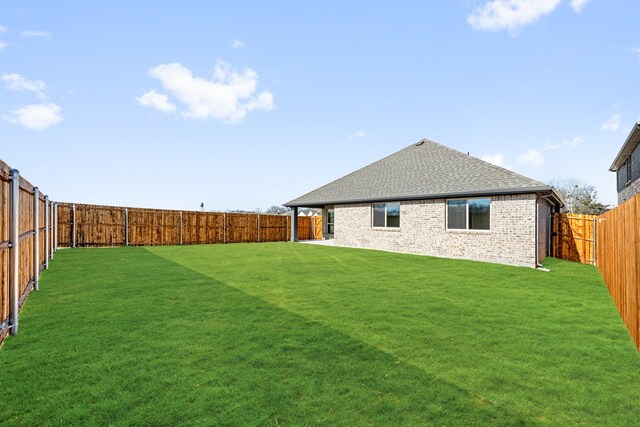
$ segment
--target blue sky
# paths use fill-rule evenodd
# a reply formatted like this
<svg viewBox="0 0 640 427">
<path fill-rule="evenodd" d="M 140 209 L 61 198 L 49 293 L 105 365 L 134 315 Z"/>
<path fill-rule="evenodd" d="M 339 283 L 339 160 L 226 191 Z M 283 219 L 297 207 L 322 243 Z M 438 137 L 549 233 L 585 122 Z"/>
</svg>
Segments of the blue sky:
<svg viewBox="0 0 640 427">
<path fill-rule="evenodd" d="M 602 202 L 616 204 L 615 176 L 607 169 L 639 116 L 640 33 L 637 29 L 640 2 L 592 0 L 435 0 L 427 2 L 192 1 L 52 2 L 0 0 L 0 157 L 56 200 L 131 206 L 195 209 L 204 201 L 206 210 L 265 208 L 285 202 L 425 137 L 540 180 L 576 178 L 597 186 Z"/>
</svg>

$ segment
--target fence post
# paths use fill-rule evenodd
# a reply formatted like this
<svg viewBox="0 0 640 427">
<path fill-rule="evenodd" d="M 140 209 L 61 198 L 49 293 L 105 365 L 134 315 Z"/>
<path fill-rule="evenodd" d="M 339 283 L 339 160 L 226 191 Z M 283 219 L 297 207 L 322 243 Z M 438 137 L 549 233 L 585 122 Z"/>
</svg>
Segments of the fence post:
<svg viewBox="0 0 640 427">
<path fill-rule="evenodd" d="M 257 218 L 257 241 L 259 244 L 260 240 L 260 216 L 258 213 Z"/>
<path fill-rule="evenodd" d="M 16 335 L 18 330 L 19 288 L 19 205 L 20 179 L 18 170 L 13 169 L 11 173 L 11 195 L 10 228 L 9 232 L 10 248 L 9 256 L 10 258 L 10 267 L 9 271 L 10 279 L 10 331 L 11 335 Z"/>
<path fill-rule="evenodd" d="M 226 213 L 223 213 L 223 243 L 226 243 Z"/>
<path fill-rule="evenodd" d="M 552 253 L 551 257 L 556 257 L 557 249 L 557 245 L 558 243 L 556 239 L 557 238 L 556 223 L 558 215 L 557 211 L 552 217 L 551 228 Z"/>
<path fill-rule="evenodd" d="M 72 206 L 72 247 L 75 248 L 76 246 L 76 227 L 77 229 L 76 220 L 76 205 L 75 202 Z"/>
<path fill-rule="evenodd" d="M 597 217 L 594 217 L 593 220 L 593 265 L 597 267 Z"/>
<path fill-rule="evenodd" d="M 54 202 L 50 201 L 50 209 L 49 207 L 50 221 L 51 231 L 49 235 L 49 259 L 53 259 L 53 245 L 55 228 L 54 219 Z"/>
<path fill-rule="evenodd" d="M 57 213 L 58 203 L 54 202 L 52 206 L 53 209 L 52 214 L 53 231 L 52 242 L 52 252 L 58 251 L 57 250 L 57 242 L 58 228 Z"/>
<path fill-rule="evenodd" d="M 183 245 L 183 212 L 181 209 L 180 214 L 180 245 Z"/>
<path fill-rule="evenodd" d="M 129 215 L 128 208 L 125 208 L 125 246 L 129 246 Z"/>
<path fill-rule="evenodd" d="M 51 230 L 50 229 L 51 226 L 50 221 L 49 200 L 48 196 L 45 196 L 45 254 L 45 269 L 49 269 L 49 253 L 50 249 L 49 247 Z"/>
<path fill-rule="evenodd" d="M 55 216 L 55 202 L 51 201 L 50 204 L 50 222 L 51 228 L 50 241 L 49 245 L 51 253 L 51 258 L 53 258 L 53 253 L 55 249 L 55 235 L 57 230 Z"/>
<path fill-rule="evenodd" d="M 40 268 L 39 257 L 39 191 L 38 187 L 34 187 L 34 210 L 33 208 L 34 222 L 33 224 L 34 228 L 33 255 L 34 277 L 34 287 L 36 291 L 39 290 L 39 272 Z"/>
</svg>

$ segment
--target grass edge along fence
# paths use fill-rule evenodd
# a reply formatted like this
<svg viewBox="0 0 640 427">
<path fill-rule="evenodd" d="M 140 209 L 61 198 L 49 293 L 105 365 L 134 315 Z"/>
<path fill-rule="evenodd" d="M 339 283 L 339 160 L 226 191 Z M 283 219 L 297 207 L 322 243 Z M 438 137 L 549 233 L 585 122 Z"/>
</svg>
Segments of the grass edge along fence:
<svg viewBox="0 0 640 427">
<path fill-rule="evenodd" d="M 640 193 L 633 198 L 598 217 L 597 234 L 597 266 L 626 326 L 630 333 L 638 349 L 640 350 L 640 207 Z"/>
<path fill-rule="evenodd" d="M 597 266 L 613 300 L 636 346 L 640 351 L 640 193 L 623 204 L 618 206 L 599 216 L 575 214 L 554 214 L 552 224 L 552 256 L 563 259 Z"/>
<path fill-rule="evenodd" d="M 55 230 L 56 204 L 28 181 L 20 176 L 19 172 L 0 160 L 0 311 L 0 343 L 8 333 L 15 335 L 18 331 L 20 309 L 33 289 L 38 290 L 40 272 L 48 267 L 56 247 Z"/>
<path fill-rule="evenodd" d="M 135 246 L 176 245 L 288 241 L 291 236 L 291 215 L 279 215 L 248 213 L 236 213 L 172 210 L 108 206 L 73 203 L 58 203 L 58 242 L 61 247 L 105 246 Z M 322 239 L 322 218 L 299 216 L 298 221 L 298 240 Z"/>
</svg>

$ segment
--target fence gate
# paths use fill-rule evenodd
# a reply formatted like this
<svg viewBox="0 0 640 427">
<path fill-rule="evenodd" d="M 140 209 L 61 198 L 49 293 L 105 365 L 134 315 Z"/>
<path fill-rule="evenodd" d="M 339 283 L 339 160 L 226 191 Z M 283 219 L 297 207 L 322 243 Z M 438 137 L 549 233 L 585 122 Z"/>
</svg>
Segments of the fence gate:
<svg viewBox="0 0 640 427">
<path fill-rule="evenodd" d="M 557 258 L 589 264 L 595 264 L 596 260 L 596 243 L 595 239 L 597 223 L 597 216 L 593 215 L 569 214 L 553 214 L 551 235 L 552 247 L 552 256 Z"/>
<path fill-rule="evenodd" d="M 313 217 L 312 218 L 312 227 L 313 235 L 312 240 L 322 240 L 323 236 L 322 223 L 322 216 L 315 216 Z"/>
</svg>

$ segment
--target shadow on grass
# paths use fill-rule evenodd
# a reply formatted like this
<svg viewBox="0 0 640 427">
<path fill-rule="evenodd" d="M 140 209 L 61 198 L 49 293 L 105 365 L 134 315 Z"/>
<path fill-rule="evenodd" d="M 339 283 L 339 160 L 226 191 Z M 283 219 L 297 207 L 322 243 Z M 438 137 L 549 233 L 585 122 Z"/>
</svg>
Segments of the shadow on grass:
<svg viewBox="0 0 640 427">
<path fill-rule="evenodd" d="M 0 384 L 8 398 L 0 411 L 3 420 L 17 424 L 64 423 L 78 424 L 173 425 L 272 425 L 329 424 L 333 425 L 470 424 L 535 424 L 532 420 L 487 402 L 329 327 L 288 312 L 143 249 L 132 248 L 119 250 L 65 251 L 56 255 L 56 263 L 43 278 L 42 291 L 31 297 L 22 315 L 21 335 L 8 340 L 0 352 L 0 363 L 4 369 Z"/>
</svg>

